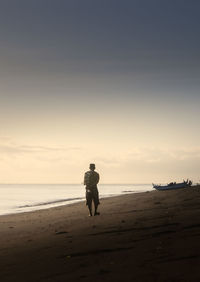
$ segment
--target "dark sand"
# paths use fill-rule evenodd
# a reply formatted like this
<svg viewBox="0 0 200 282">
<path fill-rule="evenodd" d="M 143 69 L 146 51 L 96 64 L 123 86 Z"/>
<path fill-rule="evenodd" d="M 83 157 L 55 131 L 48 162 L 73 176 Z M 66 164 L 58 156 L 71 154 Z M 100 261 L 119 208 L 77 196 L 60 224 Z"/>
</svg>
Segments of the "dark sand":
<svg viewBox="0 0 200 282">
<path fill-rule="evenodd" d="M 178 282 L 182 281 L 193 282 L 200 281 L 200 187 L 172 191 L 158 192 L 158 191 L 134 194 L 111 198 L 103 199 L 100 206 L 101 216 L 89 217 L 84 203 L 75 204 L 70 206 L 65 206 L 34 212 L 0 217 L 0 282 L 15 281 L 35 282 L 40 281 L 54 281 L 58 282 L 71 281 L 139 281 Z"/>
</svg>

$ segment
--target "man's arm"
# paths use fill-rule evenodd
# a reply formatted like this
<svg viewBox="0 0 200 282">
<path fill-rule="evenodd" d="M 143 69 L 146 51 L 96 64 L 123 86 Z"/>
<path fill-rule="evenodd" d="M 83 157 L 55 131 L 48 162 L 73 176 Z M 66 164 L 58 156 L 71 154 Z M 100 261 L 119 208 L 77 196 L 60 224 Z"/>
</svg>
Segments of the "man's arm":
<svg viewBox="0 0 200 282">
<path fill-rule="evenodd" d="M 84 175 L 84 185 L 86 185 L 86 172 Z"/>
<path fill-rule="evenodd" d="M 97 174 L 97 185 L 99 183 L 100 177 L 98 173 Z"/>
</svg>

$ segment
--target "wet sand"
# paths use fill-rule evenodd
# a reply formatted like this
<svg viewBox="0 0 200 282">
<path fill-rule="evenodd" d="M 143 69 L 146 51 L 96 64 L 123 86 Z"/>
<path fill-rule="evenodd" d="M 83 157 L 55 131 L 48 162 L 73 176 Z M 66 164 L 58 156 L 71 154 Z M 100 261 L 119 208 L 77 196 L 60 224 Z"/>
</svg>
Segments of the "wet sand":
<svg viewBox="0 0 200 282">
<path fill-rule="evenodd" d="M 28 282 L 47 281 L 54 281 L 58 282 L 69 281 L 110 281 L 181 282 L 200 281 L 200 187 L 195 187 L 173 191 L 157 191 L 120 196 L 101 200 L 100 211 L 102 215 L 94 217 L 88 217 L 88 212 L 85 204 L 81 203 L 28 213 L 4 216 L 0 216 L 0 281 L 4 282 L 11 281 L 24 281 Z"/>
</svg>

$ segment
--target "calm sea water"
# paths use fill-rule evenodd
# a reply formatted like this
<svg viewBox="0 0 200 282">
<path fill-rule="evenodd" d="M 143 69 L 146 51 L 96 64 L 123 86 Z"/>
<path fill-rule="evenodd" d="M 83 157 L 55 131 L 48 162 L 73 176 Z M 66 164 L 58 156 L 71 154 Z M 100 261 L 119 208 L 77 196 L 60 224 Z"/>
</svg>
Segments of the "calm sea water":
<svg viewBox="0 0 200 282">
<path fill-rule="evenodd" d="M 48 208 L 58 206 L 69 204 L 85 200 L 85 189 L 83 185 L 67 184 L 58 185 L 54 184 L 37 185 L 35 184 L 18 184 L 20 185 L 12 184 L 0 184 L 0 215 L 11 214 L 25 212 Z M 129 193 L 135 193 L 148 191 L 152 191 L 153 189 L 151 184 L 123 184 L 119 185 L 117 184 L 113 185 L 109 184 L 102 184 L 98 185 L 100 197 L 101 198 L 109 197 Z"/>
</svg>

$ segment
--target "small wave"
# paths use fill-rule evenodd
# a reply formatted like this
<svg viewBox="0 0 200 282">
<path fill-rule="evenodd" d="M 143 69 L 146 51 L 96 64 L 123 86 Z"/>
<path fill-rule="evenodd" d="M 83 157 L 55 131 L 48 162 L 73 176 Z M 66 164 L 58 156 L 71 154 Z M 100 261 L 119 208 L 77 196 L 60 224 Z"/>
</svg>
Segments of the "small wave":
<svg viewBox="0 0 200 282">
<path fill-rule="evenodd" d="M 121 192 L 124 193 L 130 193 L 131 191 L 131 193 L 136 191 L 132 190 L 125 190 Z"/>
<path fill-rule="evenodd" d="M 48 205 L 54 204 L 67 202 L 72 201 L 81 200 L 85 199 L 82 197 L 79 197 L 75 198 L 70 198 L 57 200 L 46 202 L 41 203 L 37 203 L 29 205 L 18 206 L 18 208 L 25 208 L 36 207 Z"/>
</svg>

